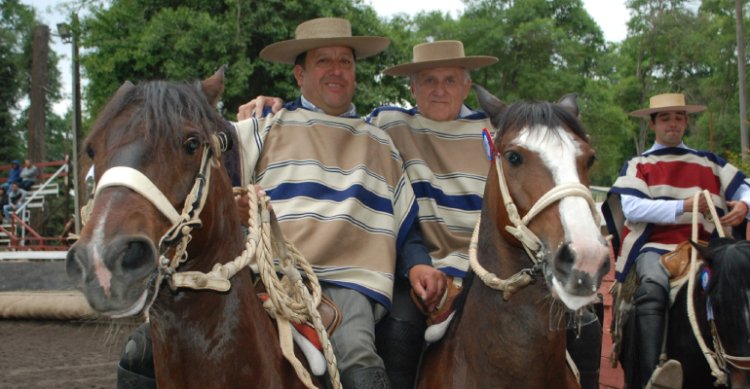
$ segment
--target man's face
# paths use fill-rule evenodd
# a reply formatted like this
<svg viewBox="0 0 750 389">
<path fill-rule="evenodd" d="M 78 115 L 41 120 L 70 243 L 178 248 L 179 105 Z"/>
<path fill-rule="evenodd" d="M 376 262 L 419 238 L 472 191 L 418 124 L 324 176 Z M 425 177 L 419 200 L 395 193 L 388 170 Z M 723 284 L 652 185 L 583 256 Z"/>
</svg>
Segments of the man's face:
<svg viewBox="0 0 750 389">
<path fill-rule="evenodd" d="M 436 121 L 445 121 L 454 120 L 458 115 L 465 99 L 468 95 L 471 85 L 471 80 L 466 77 L 465 69 L 460 67 L 439 67 L 420 71 L 415 76 L 411 85 L 412 95 L 415 99 L 420 112 L 425 116 Z"/>
<path fill-rule="evenodd" d="M 658 143 L 664 146 L 675 147 L 679 145 L 682 141 L 683 136 L 687 127 L 687 117 L 685 111 L 666 111 L 657 113 L 653 121 L 654 122 L 649 122 L 649 126 L 655 133 L 657 143 Z"/>
<path fill-rule="evenodd" d="M 294 75 L 304 97 L 319 108 L 324 110 L 327 114 L 337 116 L 347 111 L 351 104 L 356 86 L 355 72 L 356 64 L 352 49 L 348 47 L 336 46 L 308 50 L 304 67 L 297 64 L 294 68 Z"/>
</svg>

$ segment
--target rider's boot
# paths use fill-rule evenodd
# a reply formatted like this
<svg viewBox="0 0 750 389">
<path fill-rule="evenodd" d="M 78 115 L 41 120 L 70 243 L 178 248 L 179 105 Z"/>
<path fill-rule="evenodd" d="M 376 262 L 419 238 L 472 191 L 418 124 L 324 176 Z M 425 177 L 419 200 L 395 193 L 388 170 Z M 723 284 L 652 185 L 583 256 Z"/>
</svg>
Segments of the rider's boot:
<svg viewBox="0 0 750 389">
<path fill-rule="evenodd" d="M 379 354 L 383 360 L 393 389 L 410 389 L 414 386 L 421 354 L 425 340 L 423 336 L 425 327 L 423 319 L 415 323 L 388 316 L 378 326 L 378 331 L 376 337 L 376 344 Z"/>
<path fill-rule="evenodd" d="M 668 293 L 664 288 L 655 283 L 647 281 L 640 284 L 636 290 L 634 296 L 636 319 L 636 339 L 638 360 L 641 376 L 641 382 L 645 383 L 644 388 L 665 389 L 678 389 L 682 387 L 682 372 L 679 362 L 672 360 L 668 361 L 658 368 L 665 329 L 665 318 L 668 305 Z"/>
<path fill-rule="evenodd" d="M 117 369 L 117 389 L 156 389 L 152 350 L 152 344 L 149 323 L 144 323 L 137 328 L 128 338 Z"/>
<path fill-rule="evenodd" d="M 394 389 L 413 388 L 417 373 L 421 354 L 424 344 L 424 334 L 426 326 L 425 318 L 410 297 L 411 285 L 407 278 L 397 277 L 395 281 L 393 292 L 393 302 L 390 314 L 381 320 L 376 327 L 376 345 L 378 353 L 382 359 Z"/>
<path fill-rule="evenodd" d="M 580 319 L 583 324 L 580 328 L 567 329 L 567 349 L 570 355 L 577 367 L 580 375 L 580 383 L 582 389 L 598 389 L 602 346 L 602 327 L 600 322 L 594 313 L 586 310 Z"/>
<path fill-rule="evenodd" d="M 380 367 L 367 367 L 365 368 L 354 368 L 342 373 L 341 382 L 344 389 L 391 389 L 391 384 L 384 368 Z"/>
</svg>

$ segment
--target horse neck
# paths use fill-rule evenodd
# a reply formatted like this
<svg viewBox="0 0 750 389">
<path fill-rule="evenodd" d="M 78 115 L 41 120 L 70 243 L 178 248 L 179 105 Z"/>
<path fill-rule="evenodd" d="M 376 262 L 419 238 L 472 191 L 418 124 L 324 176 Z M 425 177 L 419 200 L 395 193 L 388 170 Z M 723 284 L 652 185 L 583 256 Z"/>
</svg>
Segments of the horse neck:
<svg viewBox="0 0 750 389">
<path fill-rule="evenodd" d="M 252 379 L 276 381 L 280 380 L 278 370 L 274 365 L 282 359 L 273 323 L 257 297 L 251 271 L 247 269 L 242 269 L 230 279 L 231 288 L 225 293 L 208 290 L 195 290 L 184 288 L 173 292 L 164 282 L 158 297 L 150 311 L 154 349 L 154 359 L 162 364 L 157 366 L 162 376 L 159 381 L 175 386 L 202 386 L 197 384 L 205 382 L 205 370 L 222 371 L 221 377 L 211 377 L 225 381 L 225 385 L 212 381 L 209 386 L 229 386 Z M 178 267 L 178 271 L 187 270 L 209 272 L 215 263 L 226 263 L 240 255 L 244 247 L 238 212 L 228 186 L 212 185 L 204 208 L 201 213 L 202 227 L 193 231 L 192 239 L 188 246 L 188 258 L 184 267 Z M 189 367 L 190 373 L 174 366 Z"/>
</svg>

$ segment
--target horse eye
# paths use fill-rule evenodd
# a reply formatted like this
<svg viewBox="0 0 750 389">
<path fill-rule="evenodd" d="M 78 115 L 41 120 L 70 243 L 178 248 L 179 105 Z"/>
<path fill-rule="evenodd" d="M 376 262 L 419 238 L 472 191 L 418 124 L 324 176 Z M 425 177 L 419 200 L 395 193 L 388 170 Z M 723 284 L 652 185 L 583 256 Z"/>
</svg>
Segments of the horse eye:
<svg viewBox="0 0 750 389">
<path fill-rule="evenodd" d="M 523 160 L 522 156 L 518 152 L 512 151 L 510 151 L 505 153 L 505 159 L 513 166 L 517 166 L 521 164 L 522 164 Z"/>
<path fill-rule="evenodd" d="M 95 155 L 95 153 L 93 148 L 91 145 L 87 145 L 85 151 L 88 157 L 93 160 Z"/>
<path fill-rule="evenodd" d="M 193 154 L 199 149 L 201 144 L 200 140 L 196 137 L 189 137 L 183 144 L 183 145 L 185 149 L 189 154 Z"/>
<path fill-rule="evenodd" d="M 595 163 L 597 160 L 597 159 L 596 155 L 592 155 L 589 159 L 587 163 L 587 168 L 591 168 Z"/>
</svg>

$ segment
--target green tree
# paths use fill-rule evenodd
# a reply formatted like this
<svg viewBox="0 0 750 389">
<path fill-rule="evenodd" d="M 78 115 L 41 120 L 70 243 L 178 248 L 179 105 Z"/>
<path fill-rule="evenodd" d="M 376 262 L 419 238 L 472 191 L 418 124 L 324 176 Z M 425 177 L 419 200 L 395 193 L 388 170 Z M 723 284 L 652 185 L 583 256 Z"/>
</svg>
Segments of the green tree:
<svg viewBox="0 0 750 389">
<path fill-rule="evenodd" d="M 26 154 L 26 140 L 28 117 L 27 109 L 22 109 L 21 102 L 28 100 L 31 81 L 32 37 L 33 27 L 41 23 L 37 20 L 34 9 L 22 4 L 17 0 L 5 0 L 0 3 L 0 82 L 2 86 L 0 90 L 0 162 L 15 159 L 24 159 Z M 48 93 L 46 112 L 48 144 L 53 145 L 55 140 L 59 141 L 62 129 L 59 124 L 59 118 L 52 110 L 52 104 L 60 100 L 59 72 L 57 69 L 58 57 L 51 51 L 48 61 L 49 74 L 46 89 Z M 62 159 L 63 155 L 53 157 Z"/>
<path fill-rule="evenodd" d="M 359 0 L 245 2 L 233 0 L 211 2 L 190 1 L 116 0 L 107 9 L 99 5 L 91 10 L 91 15 L 83 20 L 84 46 L 91 50 L 82 59 L 89 82 L 86 91 L 88 112 L 97 113 L 111 94 L 126 80 L 134 82 L 152 79 L 186 80 L 206 78 L 223 64 L 228 64 L 227 84 L 223 98 L 224 113 L 231 118 L 239 105 L 260 94 L 279 96 L 289 99 L 298 96 L 298 88 L 293 78 L 290 66 L 275 64 L 262 60 L 257 56 L 262 48 L 271 43 L 293 38 L 296 25 L 305 20 L 323 16 L 347 17 L 352 23 L 353 35 L 386 35 L 387 28 L 370 7 L 361 4 Z M 391 62 L 389 54 L 358 62 L 358 88 L 354 101 L 362 115 L 385 101 L 393 101 L 399 99 L 398 81 L 377 75 Z"/>
</svg>

